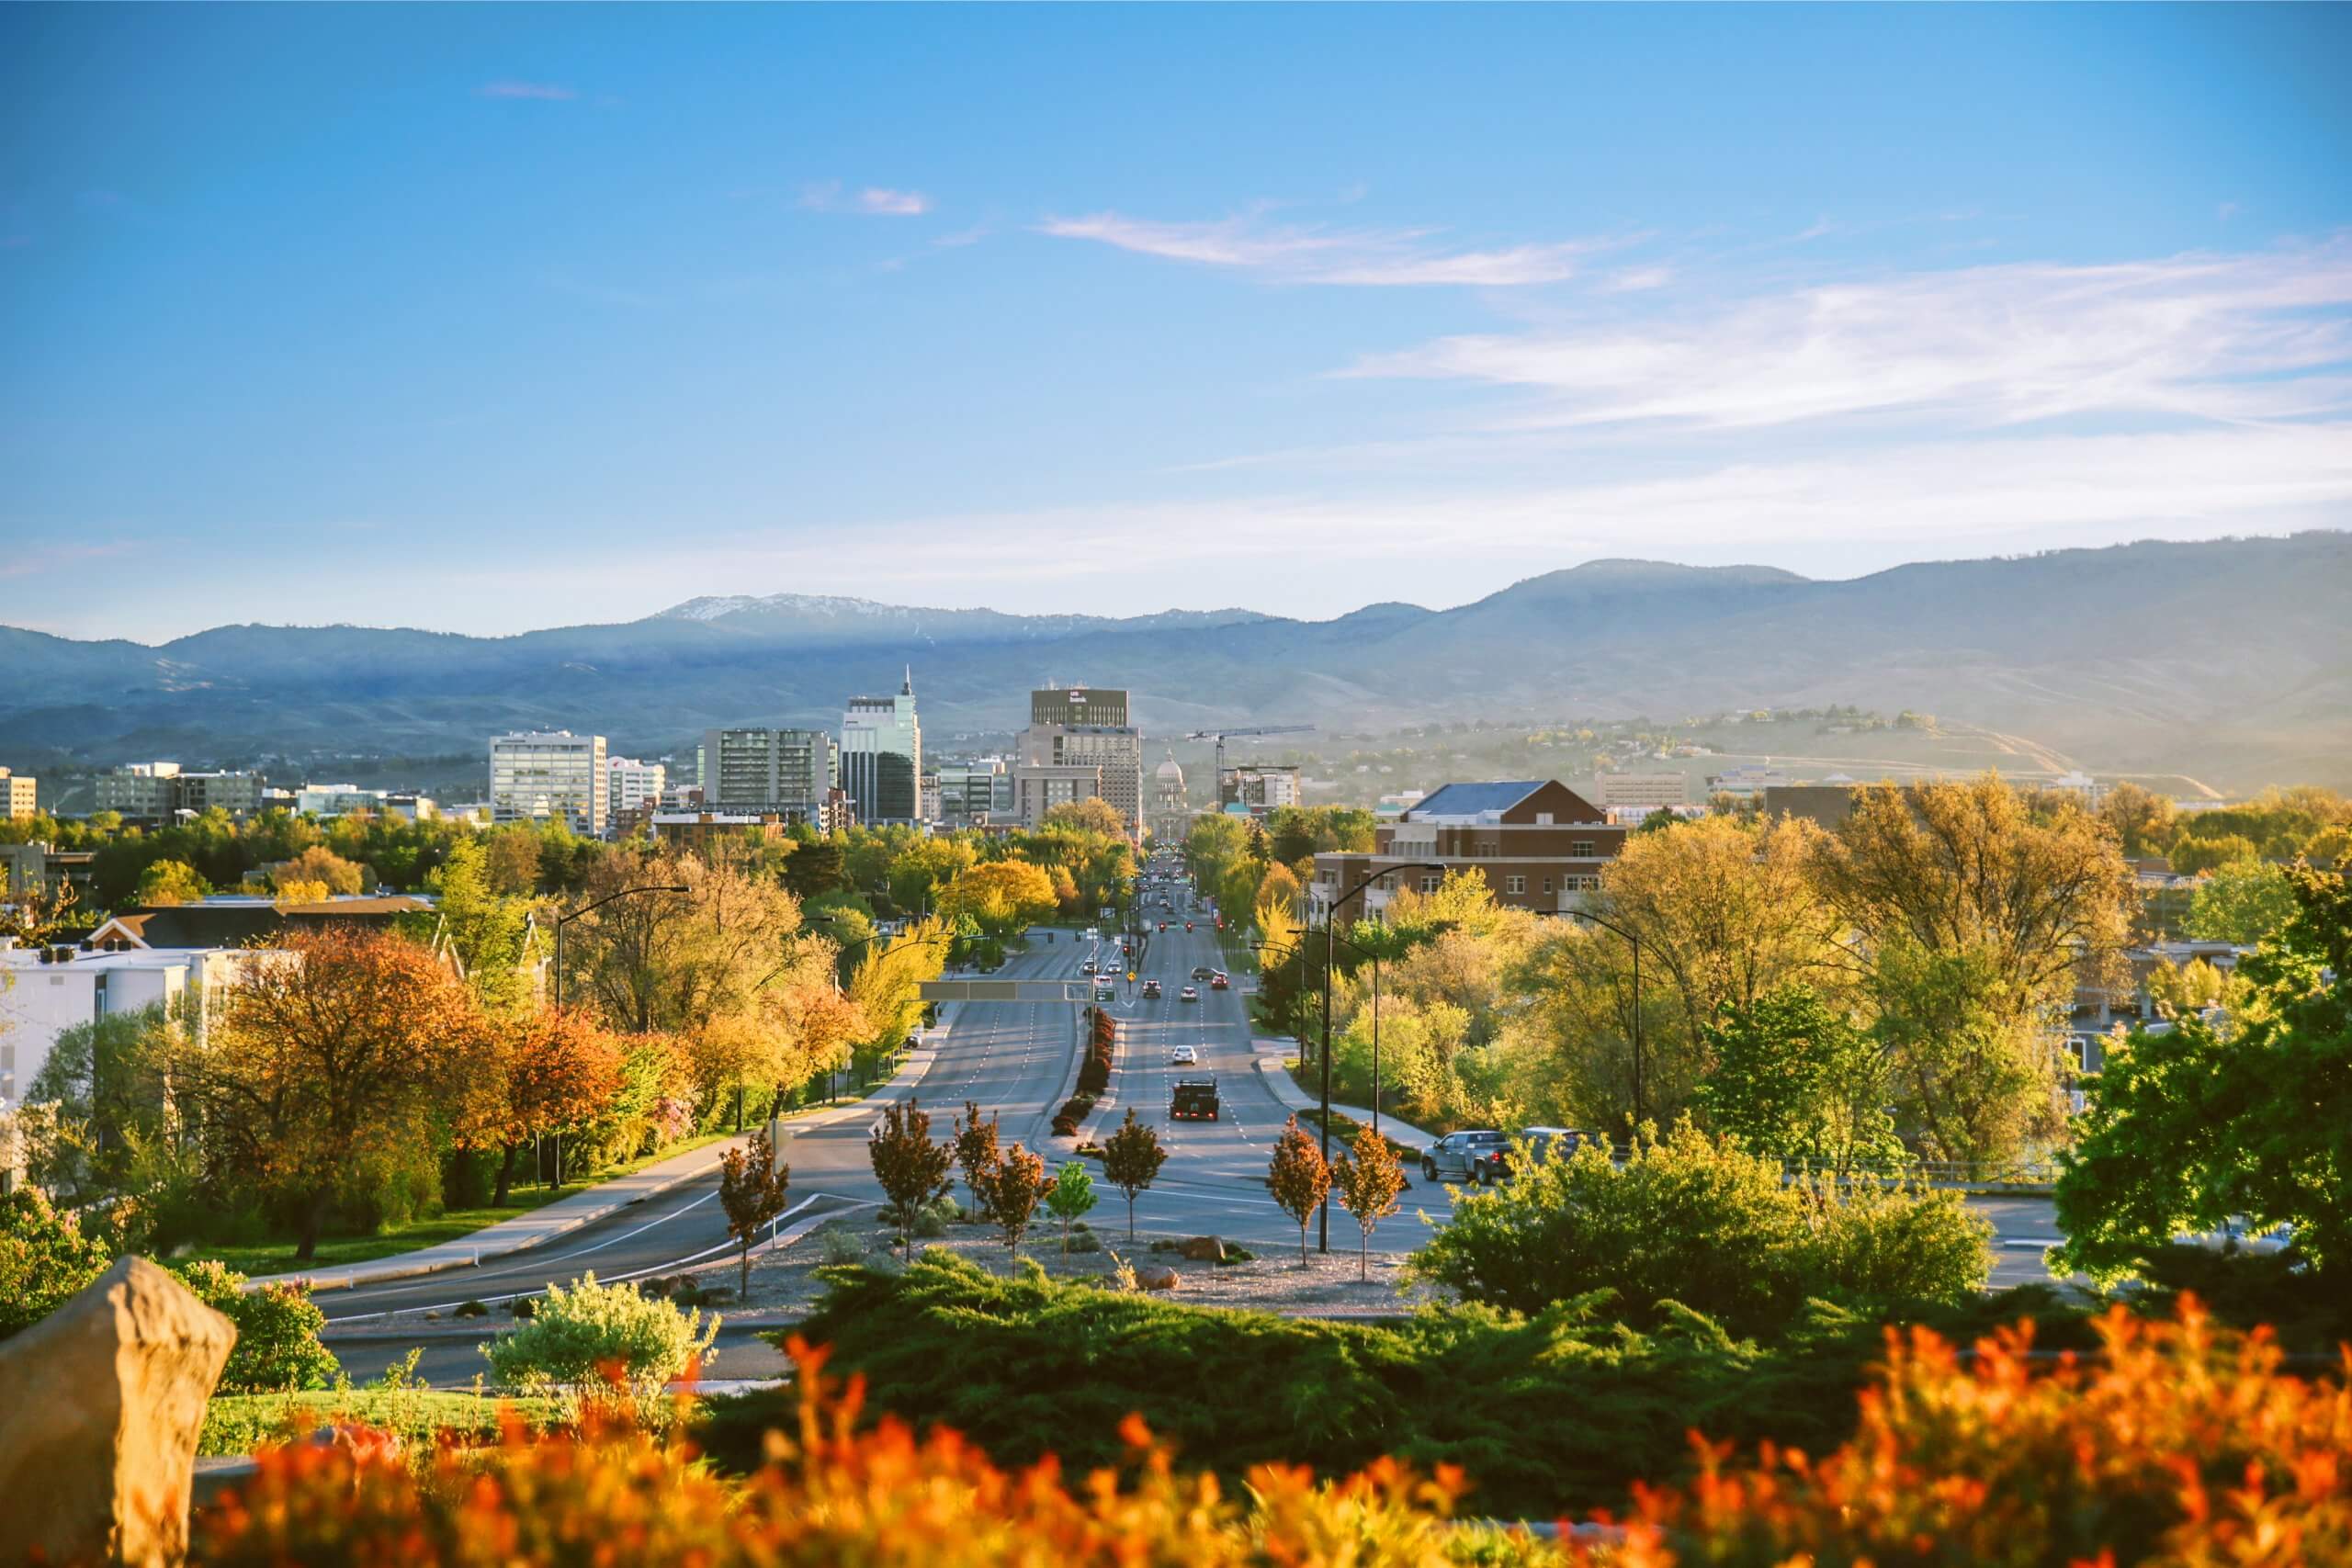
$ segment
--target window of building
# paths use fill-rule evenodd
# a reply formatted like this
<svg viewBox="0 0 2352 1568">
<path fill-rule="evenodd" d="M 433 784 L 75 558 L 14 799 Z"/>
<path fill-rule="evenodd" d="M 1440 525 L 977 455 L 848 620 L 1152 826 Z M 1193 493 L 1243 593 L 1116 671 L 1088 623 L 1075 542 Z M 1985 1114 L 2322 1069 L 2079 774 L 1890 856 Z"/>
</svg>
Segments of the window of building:
<svg viewBox="0 0 2352 1568">
<path fill-rule="evenodd" d="M 1564 886 L 1567 891 L 1595 891 L 1600 886 L 1600 880 L 1598 875 L 1579 874 L 1566 876 L 1564 880 Z"/>
<path fill-rule="evenodd" d="M 1526 892 L 1526 877 L 1522 874 L 1510 874 L 1505 879 L 1505 890 L 1507 894 L 1521 895 Z"/>
<path fill-rule="evenodd" d="M 1420 891 L 1424 894 L 1432 894 L 1438 892 L 1442 878 L 1438 874 L 1429 874 L 1422 876 L 1420 880 Z"/>
<path fill-rule="evenodd" d="M 1554 878 L 1548 876 L 1542 878 L 1542 891 L 1545 894 L 1552 894 L 1555 890 Z"/>
<path fill-rule="evenodd" d="M 1578 840 L 1571 841 L 1570 852 L 1573 856 L 1580 858 L 1591 858 L 1595 853 L 1594 841 L 1589 840 Z"/>
</svg>

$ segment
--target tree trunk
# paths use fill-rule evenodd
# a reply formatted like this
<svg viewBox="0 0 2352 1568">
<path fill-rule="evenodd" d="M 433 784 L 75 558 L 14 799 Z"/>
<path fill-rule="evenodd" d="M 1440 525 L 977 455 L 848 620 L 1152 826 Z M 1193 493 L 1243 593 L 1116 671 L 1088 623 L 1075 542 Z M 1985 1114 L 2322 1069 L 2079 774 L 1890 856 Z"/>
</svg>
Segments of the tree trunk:
<svg viewBox="0 0 2352 1568">
<path fill-rule="evenodd" d="M 510 1144 L 505 1146 L 496 1178 L 492 1207 L 504 1208 L 510 1200 L 514 1170 L 519 1157 L 520 1144 Z"/>
<path fill-rule="evenodd" d="M 1306 1267 L 1308 1262 L 1306 1239 L 1307 1234 L 1307 1222 L 1302 1221 L 1300 1225 L 1301 1242 L 1301 1263 L 1303 1269 Z"/>
<path fill-rule="evenodd" d="M 300 1222 L 298 1246 L 294 1257 L 296 1262 L 308 1262 L 313 1258 L 331 1200 L 329 1192 L 321 1191 L 305 1201 Z"/>
<path fill-rule="evenodd" d="M 1135 1198 L 1131 1192 L 1127 1197 L 1127 1204 L 1129 1222 L 1129 1240 L 1132 1247 L 1135 1240 L 1134 1203 Z"/>
<path fill-rule="evenodd" d="M 1368 1281 L 1368 1252 L 1370 1231 L 1366 1230 L 1362 1233 L 1362 1246 L 1360 1253 L 1360 1281 Z"/>
<path fill-rule="evenodd" d="M 741 1269 L 739 1286 L 738 1305 L 741 1304 L 748 1297 L 751 1239 L 747 1238 L 741 1243 Z"/>
</svg>

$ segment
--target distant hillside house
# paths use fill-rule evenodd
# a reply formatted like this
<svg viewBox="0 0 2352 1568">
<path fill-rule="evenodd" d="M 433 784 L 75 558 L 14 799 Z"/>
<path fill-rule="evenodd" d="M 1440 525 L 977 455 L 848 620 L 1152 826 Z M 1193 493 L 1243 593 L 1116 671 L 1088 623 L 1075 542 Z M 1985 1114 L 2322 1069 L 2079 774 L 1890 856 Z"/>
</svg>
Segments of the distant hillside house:
<svg viewBox="0 0 2352 1568">
<path fill-rule="evenodd" d="M 1505 781 L 1447 784 L 1409 807 L 1393 822 L 1377 826 L 1373 852 L 1327 852 L 1316 854 L 1314 878 L 1306 889 L 1310 919 L 1377 918 L 1401 886 L 1434 892 L 1445 875 L 1457 871 L 1475 871 L 1486 879 L 1498 903 L 1547 915 L 1574 911 L 1599 887 L 1601 868 L 1618 854 L 1632 829 L 1608 821 L 1605 812 L 1556 781 Z M 1375 879 L 1359 894 L 1351 891 L 1367 877 Z"/>
</svg>

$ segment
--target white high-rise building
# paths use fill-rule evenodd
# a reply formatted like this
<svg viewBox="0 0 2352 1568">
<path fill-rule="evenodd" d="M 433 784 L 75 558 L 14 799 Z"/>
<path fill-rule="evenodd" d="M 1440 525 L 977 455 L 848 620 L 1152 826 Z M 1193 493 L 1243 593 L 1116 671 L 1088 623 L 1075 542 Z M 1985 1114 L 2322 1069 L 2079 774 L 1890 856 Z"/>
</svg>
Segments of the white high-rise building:
<svg viewBox="0 0 2352 1568">
<path fill-rule="evenodd" d="M 1141 831 L 1145 807 L 1140 732 L 1129 723 L 1128 692 L 1118 689 L 1057 686 L 1032 691 L 1031 724 L 1016 737 L 1015 787 L 1024 824 L 1035 828 L 1045 811 L 1062 802 L 1082 769 L 1097 772 L 1092 792 L 1118 812 L 1131 836 Z"/>
<path fill-rule="evenodd" d="M 490 798 L 494 822 L 543 820 L 560 816 L 568 819 L 576 833 L 602 837 L 611 826 L 610 779 L 605 737 L 575 735 L 566 730 L 551 732 L 517 732 L 492 738 L 489 743 Z"/>
<path fill-rule="evenodd" d="M 665 764 L 622 757 L 609 757 L 607 762 L 609 773 L 609 805 L 612 815 L 616 818 L 635 810 L 649 801 L 659 803 L 666 787 L 667 769 Z"/>
<path fill-rule="evenodd" d="M 911 823 L 921 820 L 919 782 L 922 770 L 921 731 L 909 667 L 899 694 L 883 697 L 854 696 L 844 713 L 840 747 L 840 784 L 854 806 L 860 821 L 869 825 L 892 822 Z"/>
</svg>

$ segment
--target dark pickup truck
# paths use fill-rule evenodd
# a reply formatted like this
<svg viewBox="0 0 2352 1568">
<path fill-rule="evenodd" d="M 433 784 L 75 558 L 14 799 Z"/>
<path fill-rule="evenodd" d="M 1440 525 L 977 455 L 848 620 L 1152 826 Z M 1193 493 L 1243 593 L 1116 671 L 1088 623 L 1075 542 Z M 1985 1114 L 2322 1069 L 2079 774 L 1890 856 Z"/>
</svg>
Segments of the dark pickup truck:
<svg viewBox="0 0 2352 1568">
<path fill-rule="evenodd" d="M 1170 1112 L 1171 1120 L 1192 1119 L 1218 1120 L 1219 1105 L 1216 1079 L 1212 1076 L 1199 1078 L 1180 1078 L 1173 1082 Z"/>
</svg>

